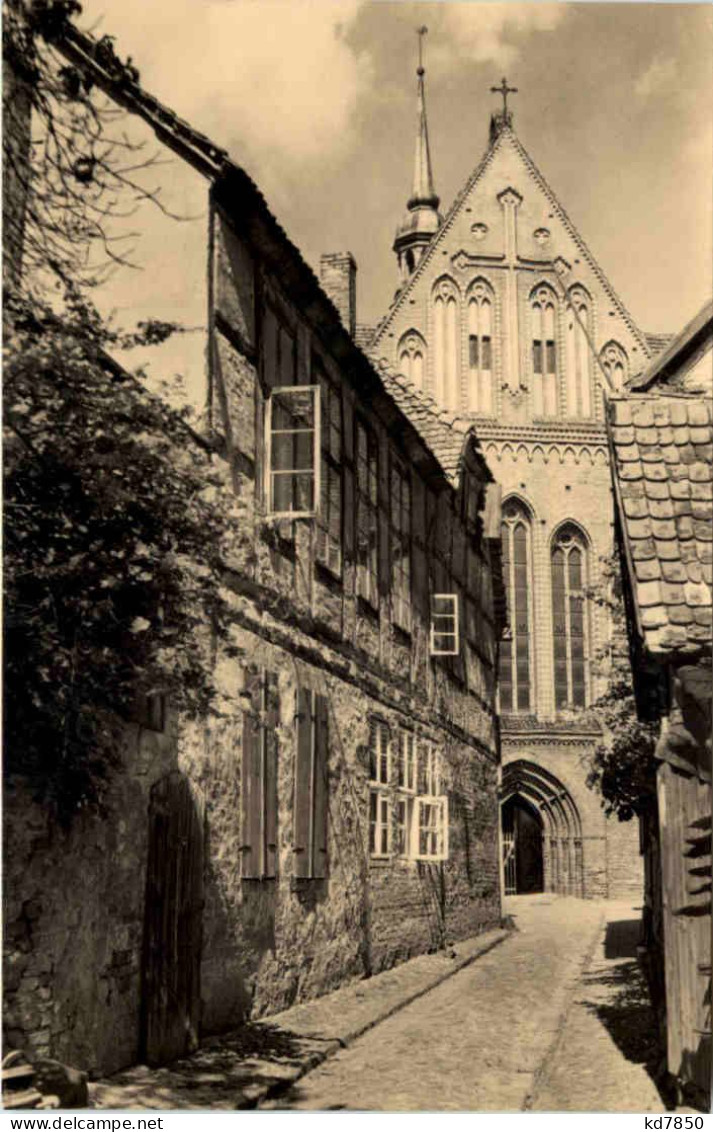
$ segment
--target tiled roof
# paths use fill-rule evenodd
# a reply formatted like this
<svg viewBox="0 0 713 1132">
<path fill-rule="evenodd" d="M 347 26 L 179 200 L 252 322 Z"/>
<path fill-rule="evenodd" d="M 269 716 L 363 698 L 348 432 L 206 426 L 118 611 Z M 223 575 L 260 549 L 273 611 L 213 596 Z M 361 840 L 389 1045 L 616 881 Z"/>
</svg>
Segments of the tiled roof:
<svg viewBox="0 0 713 1132">
<path fill-rule="evenodd" d="M 385 359 L 371 359 L 386 389 L 402 412 L 407 416 L 438 462 L 452 485 L 457 487 L 461 459 L 468 432 L 459 421 L 442 409 L 431 396 L 423 392 L 403 375 L 395 372 Z M 483 463 L 487 470 L 484 458 Z"/>
<path fill-rule="evenodd" d="M 701 397 L 681 396 L 643 396 L 609 402 L 609 432 L 613 456 L 612 469 L 636 615 L 645 648 L 652 655 L 692 654 L 711 650 L 713 566 L 713 406 Z"/>
<path fill-rule="evenodd" d="M 708 300 L 678 334 L 669 336 L 661 349 L 643 373 L 631 381 L 630 388 L 643 390 L 648 388 L 655 383 L 660 384 L 665 383 L 681 366 L 687 357 L 691 356 L 713 332 L 713 300 Z"/>
</svg>

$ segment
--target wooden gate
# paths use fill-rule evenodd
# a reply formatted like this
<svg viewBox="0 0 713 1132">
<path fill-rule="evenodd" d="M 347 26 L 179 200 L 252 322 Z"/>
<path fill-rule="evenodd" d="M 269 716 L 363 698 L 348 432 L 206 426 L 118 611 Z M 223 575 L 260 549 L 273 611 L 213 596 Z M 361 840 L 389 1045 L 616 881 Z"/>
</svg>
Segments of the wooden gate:
<svg viewBox="0 0 713 1132">
<path fill-rule="evenodd" d="M 709 1099 L 711 1071 L 711 785 L 664 762 L 657 771 L 657 785 L 661 846 L 663 924 L 665 971 L 668 1070 L 684 1087 L 689 1086 L 701 1097 Z"/>
<path fill-rule="evenodd" d="M 512 806 L 506 804 L 502 811 L 502 840 L 505 896 L 517 894 L 515 830 L 514 817 Z"/>
<path fill-rule="evenodd" d="M 144 938 L 141 1055 L 148 1065 L 162 1065 L 196 1048 L 198 1043 L 200 1004 L 200 968 L 204 876 L 204 810 L 184 776 L 175 770 L 157 782 L 151 790 L 149 809 L 149 839 Z"/>
</svg>

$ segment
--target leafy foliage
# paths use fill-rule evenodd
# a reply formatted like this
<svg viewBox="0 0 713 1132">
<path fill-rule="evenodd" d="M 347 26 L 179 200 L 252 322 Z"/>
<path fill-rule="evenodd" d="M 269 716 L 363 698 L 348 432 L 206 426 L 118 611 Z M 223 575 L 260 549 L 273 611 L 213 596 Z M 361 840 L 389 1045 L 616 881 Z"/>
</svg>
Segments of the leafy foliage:
<svg viewBox="0 0 713 1132">
<path fill-rule="evenodd" d="M 87 248 L 101 231 L 101 218 L 118 215 L 110 191 L 111 145 L 102 143 L 104 117 L 96 111 L 82 77 L 56 65 L 40 35 L 51 41 L 61 32 L 62 21 L 79 9 L 74 0 L 36 0 L 28 6 L 13 1 L 5 29 L 4 55 L 31 91 L 34 116 L 40 120 L 40 142 L 23 173 L 24 142 L 11 137 L 8 151 L 25 177 L 15 183 L 27 192 L 23 275 L 14 272 L 5 295 L 4 380 L 5 479 L 5 771 L 31 778 L 37 794 L 66 821 L 80 806 L 101 805 L 105 786 L 118 759 L 126 724 L 145 695 L 165 693 L 176 711 L 195 719 L 219 709 L 211 652 L 218 637 L 230 656 L 231 594 L 225 587 L 225 564 L 244 537 L 226 469 L 190 425 L 190 413 L 169 408 L 168 399 L 149 395 L 139 374 L 131 375 L 109 359 L 109 349 L 158 343 L 180 328 L 150 318 L 128 333 L 107 326 L 90 298 L 98 275 L 83 270 L 90 258 Z M 76 176 L 79 156 L 96 159 L 92 176 Z"/>
<path fill-rule="evenodd" d="M 117 755 L 122 718 L 130 716 L 140 695 L 167 692 L 177 709 L 193 717 L 207 714 L 216 699 L 210 663 L 211 631 L 227 637 L 230 620 L 230 597 L 223 588 L 224 562 L 240 533 L 235 499 L 224 479 L 224 469 L 186 425 L 186 415 L 170 410 L 162 399 L 149 397 L 138 381 L 109 363 L 87 336 L 48 316 L 39 324 L 36 310 L 22 319 L 15 310 L 15 323 L 6 340 L 5 386 L 6 642 L 6 753 L 8 769 L 31 775 L 64 812 L 76 804 L 99 799 L 101 780 Z"/>
<path fill-rule="evenodd" d="M 603 559 L 602 579 L 599 587 L 588 592 L 588 599 L 609 611 L 612 628 L 611 640 L 598 660 L 599 669 L 608 679 L 607 691 L 591 706 L 603 729 L 603 738 L 593 752 L 587 780 L 588 786 L 601 794 L 603 808 L 608 815 L 616 814 L 620 820 L 626 821 L 643 812 L 654 799 L 656 766 L 654 755 L 657 733 L 656 724 L 639 722 L 635 704 L 620 575 L 615 559 Z"/>
</svg>

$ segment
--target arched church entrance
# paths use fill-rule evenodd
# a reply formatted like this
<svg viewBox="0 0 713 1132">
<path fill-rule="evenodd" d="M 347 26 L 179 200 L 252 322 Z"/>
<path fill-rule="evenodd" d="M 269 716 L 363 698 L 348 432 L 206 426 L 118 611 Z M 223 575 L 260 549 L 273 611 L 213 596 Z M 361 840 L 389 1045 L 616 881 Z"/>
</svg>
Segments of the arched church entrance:
<svg viewBox="0 0 713 1132">
<path fill-rule="evenodd" d="M 545 891 L 569 895 L 583 896 L 583 862 L 581 824 L 577 808 L 569 792 L 558 779 L 543 768 L 526 760 L 517 760 L 503 767 L 503 781 L 501 795 L 501 813 L 505 894 L 529 893 Z"/>
<path fill-rule="evenodd" d="M 534 893 L 543 891 L 544 876 L 543 869 L 543 828 L 541 819 L 536 809 L 518 795 L 513 795 L 502 806 L 502 819 L 505 880 L 505 894 L 524 893 Z"/>
</svg>

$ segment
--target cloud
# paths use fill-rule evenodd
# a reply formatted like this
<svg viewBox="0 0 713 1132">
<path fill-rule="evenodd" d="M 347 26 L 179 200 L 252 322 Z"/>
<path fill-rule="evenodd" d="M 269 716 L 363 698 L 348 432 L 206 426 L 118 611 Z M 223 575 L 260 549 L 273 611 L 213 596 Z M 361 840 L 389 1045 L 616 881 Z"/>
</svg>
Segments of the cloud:
<svg viewBox="0 0 713 1132">
<path fill-rule="evenodd" d="M 461 3 L 445 3 L 443 27 L 449 40 L 441 46 L 443 51 L 450 58 L 454 53 L 477 62 L 493 61 L 503 65 L 511 64 L 520 54 L 518 38 L 534 31 L 551 31 L 566 17 L 567 4 L 542 2 L 532 3 Z"/>
<path fill-rule="evenodd" d="M 634 89 L 637 96 L 644 100 L 666 88 L 676 76 L 677 65 L 675 59 L 671 58 L 665 59 L 657 55 L 636 82 Z"/>
<path fill-rule="evenodd" d="M 131 54 L 139 67 L 144 86 L 221 144 L 240 150 L 276 150 L 287 161 L 308 159 L 342 146 L 359 92 L 367 86 L 371 77 L 368 55 L 355 55 L 343 33 L 354 19 L 359 7 L 359 0 L 330 0 L 329 4 L 297 0 L 170 0 L 85 0 L 83 26 L 92 25 L 102 16 L 96 32 L 114 34 L 119 55 Z"/>
</svg>

